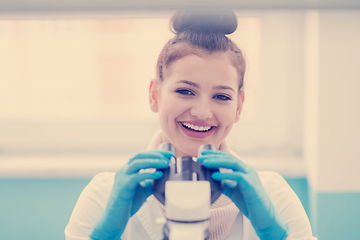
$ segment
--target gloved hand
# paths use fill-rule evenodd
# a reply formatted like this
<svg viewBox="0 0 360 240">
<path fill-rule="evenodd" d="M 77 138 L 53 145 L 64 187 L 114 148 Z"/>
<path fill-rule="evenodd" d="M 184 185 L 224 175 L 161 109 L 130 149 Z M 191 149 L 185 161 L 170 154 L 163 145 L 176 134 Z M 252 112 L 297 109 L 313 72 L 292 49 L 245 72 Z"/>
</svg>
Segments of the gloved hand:
<svg viewBox="0 0 360 240">
<path fill-rule="evenodd" d="M 288 226 L 274 207 L 268 195 L 262 185 L 255 169 L 251 166 L 246 164 L 229 153 L 219 151 L 205 150 L 197 160 L 203 163 L 203 166 L 207 168 L 214 169 L 224 168 L 234 170 L 231 172 L 214 172 L 212 175 L 213 180 L 223 181 L 223 193 L 232 200 L 239 209 L 251 222 L 257 234 L 261 240 L 284 240 L 289 234 L 289 228 Z"/>
<path fill-rule="evenodd" d="M 164 169 L 169 166 L 170 159 L 173 155 L 173 153 L 165 151 L 146 151 L 138 154 L 134 157 L 130 159 L 128 163 L 119 170 L 116 174 L 113 187 L 108 200 L 107 205 L 93 226 L 89 235 L 92 240 L 106 240 L 119 239 L 125 229 L 129 218 L 137 212 L 148 197 L 152 194 L 151 179 L 154 180 L 161 178 L 164 174 L 160 171 L 156 171 L 153 173 L 147 172 L 139 173 L 139 170 L 149 168 Z"/>
</svg>

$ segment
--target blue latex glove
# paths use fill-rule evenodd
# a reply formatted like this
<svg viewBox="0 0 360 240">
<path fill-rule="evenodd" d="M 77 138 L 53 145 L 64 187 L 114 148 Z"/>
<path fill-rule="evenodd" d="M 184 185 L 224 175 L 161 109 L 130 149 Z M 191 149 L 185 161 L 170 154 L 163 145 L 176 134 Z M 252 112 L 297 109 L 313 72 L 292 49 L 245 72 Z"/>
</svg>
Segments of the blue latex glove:
<svg viewBox="0 0 360 240">
<path fill-rule="evenodd" d="M 289 228 L 288 226 L 274 207 L 268 195 L 262 185 L 255 169 L 251 166 L 246 164 L 229 153 L 218 151 L 205 150 L 197 160 L 203 163 L 203 166 L 207 168 L 214 169 L 224 168 L 233 170 L 233 172 L 214 172 L 211 177 L 215 180 L 222 181 L 223 193 L 232 200 L 239 209 L 251 222 L 257 234 L 261 240 L 284 240 L 289 234 Z"/>
<path fill-rule="evenodd" d="M 113 187 L 108 200 L 107 205 L 93 226 L 89 235 L 92 240 L 105 240 L 120 239 L 120 237 L 124 231 L 130 217 L 137 212 L 146 200 L 152 193 L 151 180 L 155 180 L 161 178 L 164 174 L 160 171 L 139 173 L 139 170 L 149 168 L 164 169 L 169 166 L 170 159 L 174 154 L 170 152 L 158 151 L 150 151 L 137 154 L 136 156 L 130 159 L 128 163 L 119 170 L 116 174 Z"/>
</svg>

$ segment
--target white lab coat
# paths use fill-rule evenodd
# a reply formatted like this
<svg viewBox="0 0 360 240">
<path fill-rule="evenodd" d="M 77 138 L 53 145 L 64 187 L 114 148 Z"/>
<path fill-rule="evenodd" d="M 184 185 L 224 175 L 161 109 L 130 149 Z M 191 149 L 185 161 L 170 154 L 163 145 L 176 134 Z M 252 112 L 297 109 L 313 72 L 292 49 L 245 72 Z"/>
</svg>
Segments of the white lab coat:
<svg viewBox="0 0 360 240">
<path fill-rule="evenodd" d="M 65 230 L 66 240 L 86 240 L 93 224 L 105 207 L 114 182 L 115 172 L 106 172 L 96 175 L 83 191 L 80 196 Z M 292 235 L 295 240 L 316 240 L 312 235 L 310 224 L 301 203 L 296 195 L 283 178 L 275 172 L 259 171 L 258 174 L 263 185 L 275 207 L 289 225 Z M 156 218 L 163 217 L 159 207 L 153 195 L 151 195 L 136 214 L 130 219 L 121 238 L 123 240 L 161 240 L 163 236 L 162 233 L 162 226 L 155 222 Z M 234 223 L 225 240 L 259 240 L 249 220 L 239 212 Z"/>
<path fill-rule="evenodd" d="M 66 240 L 87 240 L 90 229 L 105 207 L 113 185 L 116 172 L 107 172 L 96 175 L 90 183 L 85 188 L 81 194 L 77 202 L 65 231 Z M 311 227 L 309 221 L 302 205 L 297 196 L 284 179 L 278 173 L 266 171 L 258 171 L 259 177 L 265 190 L 268 194 L 274 206 L 283 218 L 289 225 L 292 236 L 294 240 L 316 240 L 312 235 Z M 125 230 L 121 238 L 123 240 L 159 240 L 163 239 L 162 230 L 163 227 L 155 222 L 156 218 L 163 217 L 162 213 L 153 195 L 151 195 L 135 215 L 129 220 Z M 249 220 L 239 211 L 234 222 L 227 235 L 225 240 L 259 240 Z M 161 132 L 157 133 L 149 144 L 148 150 L 155 149 L 162 143 Z M 229 152 L 236 156 L 231 150 L 225 142 L 220 146 L 220 150 Z"/>
</svg>

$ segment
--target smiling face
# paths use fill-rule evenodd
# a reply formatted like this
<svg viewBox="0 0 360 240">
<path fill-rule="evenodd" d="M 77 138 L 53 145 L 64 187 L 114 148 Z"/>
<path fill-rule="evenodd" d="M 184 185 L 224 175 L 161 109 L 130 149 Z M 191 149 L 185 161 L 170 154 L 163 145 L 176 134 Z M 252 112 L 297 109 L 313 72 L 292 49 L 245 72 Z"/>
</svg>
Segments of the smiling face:
<svg viewBox="0 0 360 240">
<path fill-rule="evenodd" d="M 194 54 L 188 55 L 173 62 L 164 72 L 164 80 L 160 82 L 156 80 L 152 81 L 150 87 L 150 106 L 153 112 L 158 112 L 160 125 L 163 132 L 163 141 L 171 143 L 175 146 L 177 157 L 187 155 L 196 156 L 198 148 L 204 144 L 212 144 L 218 149 L 229 133 L 233 124 L 238 121 L 241 111 L 244 98 L 242 91 L 238 92 L 239 84 L 239 79 L 237 70 L 232 64 L 226 53 L 220 53 L 209 56 L 200 57 Z"/>
</svg>

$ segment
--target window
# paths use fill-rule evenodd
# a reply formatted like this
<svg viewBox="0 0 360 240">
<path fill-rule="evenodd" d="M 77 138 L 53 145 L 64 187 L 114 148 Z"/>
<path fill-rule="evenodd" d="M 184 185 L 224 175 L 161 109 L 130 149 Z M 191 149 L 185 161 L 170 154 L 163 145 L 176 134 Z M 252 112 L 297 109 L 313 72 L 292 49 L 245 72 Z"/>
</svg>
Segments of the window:
<svg viewBox="0 0 360 240">
<path fill-rule="evenodd" d="M 0 142 L 1 156 L 68 155 L 130 155 L 145 149 L 152 135 L 158 130 L 157 117 L 148 107 L 148 83 L 154 77 L 157 58 L 163 46 L 173 35 L 169 29 L 170 11 L 139 16 L 120 15 L 115 18 L 96 17 L 87 19 L 81 18 L 71 18 L 15 20 L 0 20 L 0 63 L 2 67 L 0 74 Z M 296 39 L 301 34 L 302 13 L 272 12 L 251 13 L 238 12 L 239 19 L 238 30 L 230 36 L 243 50 L 247 63 L 247 70 L 245 82 L 245 103 L 240 122 L 236 124 L 228 139 L 234 150 L 242 156 L 268 158 L 281 156 L 285 158 L 300 157 L 302 148 L 301 69 L 301 41 Z M 293 30 L 295 24 L 297 30 Z"/>
</svg>

